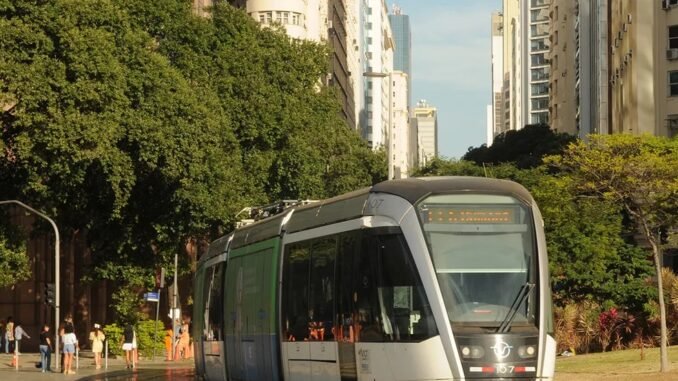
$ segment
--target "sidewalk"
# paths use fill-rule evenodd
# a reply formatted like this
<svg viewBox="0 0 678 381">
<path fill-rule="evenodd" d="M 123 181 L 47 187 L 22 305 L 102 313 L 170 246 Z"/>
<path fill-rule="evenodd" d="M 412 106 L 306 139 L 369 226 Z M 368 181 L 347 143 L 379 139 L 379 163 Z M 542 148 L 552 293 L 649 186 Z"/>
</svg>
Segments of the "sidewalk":
<svg viewBox="0 0 678 381">
<path fill-rule="evenodd" d="M 76 380 L 85 379 L 89 380 L 119 378 L 124 375 L 128 375 L 132 372 L 126 369 L 124 357 L 108 358 L 108 368 L 105 367 L 106 360 L 102 358 L 102 368 L 97 370 L 94 365 L 92 352 L 81 352 L 79 358 L 79 365 L 75 375 L 65 375 L 56 371 L 56 357 L 52 353 L 52 368 L 55 373 L 42 373 L 40 368 L 36 368 L 35 364 L 40 361 L 40 353 L 22 353 L 19 357 L 19 370 L 11 366 L 13 355 L 2 352 L 0 356 L 0 381 L 16 380 L 31 381 L 61 380 L 65 379 Z M 163 356 L 157 356 L 155 361 L 142 358 L 137 365 L 136 372 L 142 373 L 148 370 L 192 370 L 194 366 L 193 359 L 174 361 L 164 361 Z M 137 379 L 144 379 L 140 373 Z"/>
</svg>

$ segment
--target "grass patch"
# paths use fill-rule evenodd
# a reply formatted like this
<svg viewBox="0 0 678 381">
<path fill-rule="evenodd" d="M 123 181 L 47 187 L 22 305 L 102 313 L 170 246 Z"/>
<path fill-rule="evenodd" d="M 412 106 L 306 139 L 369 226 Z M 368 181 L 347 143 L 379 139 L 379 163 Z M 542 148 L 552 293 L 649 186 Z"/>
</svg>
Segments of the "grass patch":
<svg viewBox="0 0 678 381">
<path fill-rule="evenodd" d="M 559 357 L 556 362 L 556 380 L 562 380 L 589 379 L 584 375 L 598 375 L 598 380 L 602 374 L 614 377 L 602 377 L 602 379 L 664 379 L 659 372 L 659 348 L 652 348 L 643 350 L 644 356 L 641 360 L 641 349 L 634 349 L 601 353 L 579 355 L 571 357 Z M 669 357 L 672 379 L 678 379 L 678 346 L 669 347 Z"/>
</svg>

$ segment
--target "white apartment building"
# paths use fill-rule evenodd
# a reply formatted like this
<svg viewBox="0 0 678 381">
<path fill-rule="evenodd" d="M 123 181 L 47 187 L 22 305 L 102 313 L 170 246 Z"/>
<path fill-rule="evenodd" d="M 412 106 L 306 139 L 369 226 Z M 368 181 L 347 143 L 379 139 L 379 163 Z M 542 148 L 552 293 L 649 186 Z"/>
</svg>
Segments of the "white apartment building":
<svg viewBox="0 0 678 381">
<path fill-rule="evenodd" d="M 408 78 L 407 74 L 401 71 L 394 71 L 391 76 L 392 98 L 392 127 L 389 135 L 391 154 L 394 178 L 396 179 L 408 177 L 413 159 L 410 153 L 410 133 L 409 120 L 408 97 Z"/>
<path fill-rule="evenodd" d="M 549 87 L 550 65 L 548 57 L 550 43 L 549 38 L 549 7 L 551 0 L 503 0 L 502 22 L 503 44 L 503 88 L 504 118 L 502 132 L 520 129 L 527 124 L 549 123 Z"/>
<path fill-rule="evenodd" d="M 386 142 L 388 126 L 389 100 L 389 87 L 388 74 L 393 72 L 393 57 L 394 41 L 388 17 L 388 10 L 384 0 L 362 0 L 361 17 L 365 50 L 363 71 L 364 75 L 365 111 L 364 125 L 362 125 L 363 137 L 373 149 L 386 146 Z"/>
<path fill-rule="evenodd" d="M 492 103 L 489 107 L 488 119 L 486 135 L 487 137 L 487 146 L 492 146 L 494 136 L 502 132 L 503 128 L 504 111 L 503 94 L 504 77 L 503 68 L 503 32 L 502 28 L 503 22 L 503 15 L 499 12 L 493 12 L 491 18 L 491 59 L 492 81 Z"/>
<path fill-rule="evenodd" d="M 437 113 L 437 108 L 430 105 L 424 100 L 420 100 L 417 104 L 414 110 L 414 117 L 418 120 L 416 121 L 418 135 L 417 139 L 418 143 L 418 159 L 419 165 L 423 167 L 433 158 L 438 156 L 438 136 Z"/>
</svg>

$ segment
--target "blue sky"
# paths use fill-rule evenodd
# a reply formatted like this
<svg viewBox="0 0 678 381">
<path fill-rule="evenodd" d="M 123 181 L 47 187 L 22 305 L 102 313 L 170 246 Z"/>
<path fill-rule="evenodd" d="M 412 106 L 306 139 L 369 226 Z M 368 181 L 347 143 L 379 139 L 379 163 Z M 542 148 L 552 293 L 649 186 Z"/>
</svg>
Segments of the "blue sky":
<svg viewBox="0 0 678 381">
<path fill-rule="evenodd" d="M 450 158 L 460 158 L 470 146 L 476 147 L 485 143 L 486 107 L 491 101 L 491 51 L 491 15 L 492 11 L 501 9 L 501 0 L 386 0 L 390 12 L 394 3 L 401 7 L 403 14 L 409 15 L 412 33 L 412 72 L 413 102 L 425 98 L 428 103 L 438 108 L 439 139 L 438 146 L 441 155 Z"/>
</svg>

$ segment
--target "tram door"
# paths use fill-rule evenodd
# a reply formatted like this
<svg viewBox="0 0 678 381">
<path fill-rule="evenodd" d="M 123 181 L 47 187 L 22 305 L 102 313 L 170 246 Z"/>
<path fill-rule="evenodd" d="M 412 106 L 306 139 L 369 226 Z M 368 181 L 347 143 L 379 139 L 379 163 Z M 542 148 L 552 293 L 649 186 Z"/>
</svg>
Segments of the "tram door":
<svg viewBox="0 0 678 381">
<path fill-rule="evenodd" d="M 261 243 L 259 246 L 238 252 L 229 261 L 228 274 L 226 282 L 226 290 L 232 290 L 232 295 L 226 297 L 226 317 L 228 321 L 226 332 L 228 367 L 230 379 L 244 381 L 267 380 L 277 380 L 279 372 L 277 364 L 278 352 L 277 345 L 279 338 L 275 333 L 274 306 L 274 263 L 273 248 Z"/>
<path fill-rule="evenodd" d="M 205 306 L 204 317 L 205 323 L 203 339 L 203 350 L 205 365 L 205 372 L 208 380 L 222 380 L 226 379 L 226 373 L 223 330 L 223 275 L 225 272 L 226 262 L 218 262 L 207 269 L 204 283 L 207 291 L 204 295 L 205 299 Z"/>
<path fill-rule="evenodd" d="M 352 282 L 353 251 L 358 248 L 356 235 L 352 233 L 344 233 L 288 245 L 285 250 L 283 265 L 283 286 L 281 310 L 283 333 L 283 357 L 286 379 L 298 381 L 318 381 L 322 380 L 341 381 L 356 380 L 355 339 L 352 317 L 352 294 L 350 287 L 342 288 Z M 341 255 L 344 250 L 348 251 L 346 255 Z"/>
</svg>

